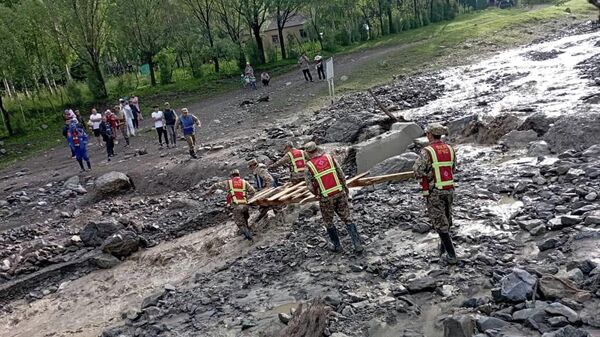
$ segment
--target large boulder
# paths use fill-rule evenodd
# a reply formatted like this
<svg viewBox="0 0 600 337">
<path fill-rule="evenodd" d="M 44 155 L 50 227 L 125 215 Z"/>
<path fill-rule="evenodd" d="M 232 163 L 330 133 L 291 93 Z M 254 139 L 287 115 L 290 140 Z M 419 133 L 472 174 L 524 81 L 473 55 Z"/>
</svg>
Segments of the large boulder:
<svg viewBox="0 0 600 337">
<path fill-rule="evenodd" d="M 539 290 L 545 299 L 557 300 L 567 298 L 581 301 L 585 301 L 591 297 L 591 293 L 578 289 L 576 284 L 569 280 L 549 275 L 544 275 L 539 282 Z"/>
<path fill-rule="evenodd" d="M 112 235 L 121 229 L 123 229 L 123 225 L 113 218 L 108 218 L 101 220 L 93 220 L 86 224 L 79 234 L 82 241 L 86 246 L 101 246 L 105 239 Z"/>
<path fill-rule="evenodd" d="M 558 153 L 570 149 L 585 149 L 593 145 L 600 144 L 600 114 L 596 113 L 592 113 L 585 115 L 571 115 L 562 117 L 558 120 L 553 125 L 544 136 L 544 140 L 546 140 L 553 151 Z"/>
<path fill-rule="evenodd" d="M 543 113 L 539 112 L 533 114 L 526 118 L 526 120 L 522 123 L 518 129 L 519 131 L 531 130 L 535 131 L 537 135 L 541 137 L 548 131 L 551 126 L 557 119 L 556 117 L 550 117 Z"/>
<path fill-rule="evenodd" d="M 138 250 L 142 245 L 142 241 L 140 237 L 134 232 L 129 230 L 121 230 L 107 238 L 104 242 L 102 246 L 102 251 L 108 254 L 111 254 L 117 257 L 126 257 L 130 255 L 134 252 Z"/>
<path fill-rule="evenodd" d="M 540 140 L 542 141 L 534 141 L 529 143 L 528 148 L 527 155 L 531 157 L 535 157 L 544 156 L 550 154 L 550 149 L 548 144 L 546 141 Z"/>
<path fill-rule="evenodd" d="M 500 294 L 503 299 L 513 302 L 522 302 L 532 297 L 534 286 L 537 280 L 535 277 L 526 271 L 518 268 L 514 268 L 511 273 L 503 277 L 500 282 L 501 283 Z"/>
<path fill-rule="evenodd" d="M 362 128 L 365 126 L 365 116 L 360 114 L 346 114 L 336 120 L 325 132 L 322 142 L 331 143 L 339 142 L 346 143 L 350 143 L 356 141 Z"/>
<path fill-rule="evenodd" d="M 394 123 L 393 129 L 379 136 L 360 143 L 355 146 L 356 152 L 357 173 L 362 173 L 369 170 L 379 163 L 387 159 L 401 154 L 405 152 L 409 145 L 413 143 L 414 139 L 423 135 L 423 129 L 415 123 Z"/>
<path fill-rule="evenodd" d="M 448 129 L 449 136 L 454 138 L 463 135 L 463 132 L 467 127 L 470 123 L 477 121 L 477 115 L 468 115 L 451 121 L 446 125 Z"/>
<path fill-rule="evenodd" d="M 562 328 L 556 331 L 552 332 L 545 333 L 541 336 L 543 337 L 589 337 L 590 335 L 587 331 L 579 329 L 576 328 L 570 325 L 567 326 Z"/>
<path fill-rule="evenodd" d="M 444 330 L 444 337 L 472 337 L 475 332 L 475 323 L 473 319 L 469 316 L 463 315 L 465 316 L 453 316 L 448 318 L 444 320 L 443 324 Z"/>
<path fill-rule="evenodd" d="M 395 173 L 402 172 L 412 171 L 412 167 L 419 156 L 412 152 L 406 152 L 406 153 L 396 156 L 387 159 L 374 166 L 370 171 L 371 175 L 375 176 L 380 175 L 391 174 Z"/>
<path fill-rule="evenodd" d="M 521 131 L 513 130 L 508 133 L 500 138 L 499 143 L 500 143 L 512 149 L 517 148 L 522 148 L 527 146 L 531 142 L 537 140 L 538 137 L 536 132 L 532 130 Z"/>
<path fill-rule="evenodd" d="M 95 184 L 96 190 L 103 194 L 111 194 L 130 189 L 134 187 L 132 180 L 125 173 L 113 171 L 103 175 L 96 179 Z"/>
<path fill-rule="evenodd" d="M 463 135 L 468 136 L 473 135 L 477 142 L 483 144 L 496 144 L 500 138 L 513 130 L 517 129 L 521 125 L 521 120 L 517 117 L 508 113 L 507 115 L 502 115 L 495 118 L 486 124 L 479 121 L 474 121 L 464 130 Z"/>
</svg>

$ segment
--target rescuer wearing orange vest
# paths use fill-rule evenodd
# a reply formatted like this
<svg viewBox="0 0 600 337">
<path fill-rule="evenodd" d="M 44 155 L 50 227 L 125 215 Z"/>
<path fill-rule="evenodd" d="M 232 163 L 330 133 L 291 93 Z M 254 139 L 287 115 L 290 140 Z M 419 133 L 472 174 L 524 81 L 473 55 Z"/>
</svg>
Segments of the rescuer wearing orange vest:
<svg viewBox="0 0 600 337">
<path fill-rule="evenodd" d="M 330 239 L 333 244 L 333 250 L 337 252 L 341 251 L 341 245 L 338 231 L 334 224 L 334 214 L 337 214 L 345 224 L 356 252 L 362 252 L 363 248 L 356 224 L 351 222 L 350 209 L 348 198 L 348 190 L 344 173 L 341 167 L 332 156 L 320 150 L 314 142 L 310 142 L 304 146 L 307 156 L 305 175 L 305 179 L 307 187 L 313 194 L 319 198 L 319 203 L 322 216 Z"/>
<path fill-rule="evenodd" d="M 307 159 L 305 152 L 299 149 L 295 149 L 292 142 L 287 142 L 285 146 L 285 155 L 280 159 L 276 162 L 269 166 L 269 169 L 273 169 L 284 165 L 290 168 L 290 181 L 294 184 L 298 183 L 304 180 L 304 173 L 306 169 L 306 165 L 305 163 Z"/>
<path fill-rule="evenodd" d="M 227 192 L 227 206 L 232 208 L 234 220 L 235 224 L 240 228 L 246 239 L 252 240 L 252 233 L 248 225 L 249 211 L 248 200 L 256 192 L 253 186 L 241 177 L 239 170 L 235 169 L 230 172 L 230 179 L 216 183 L 206 192 L 205 196 L 209 196 L 217 189 L 222 190 Z"/>
<path fill-rule="evenodd" d="M 446 252 L 446 259 L 449 264 L 457 264 L 457 259 L 450 233 L 450 228 L 452 223 L 451 214 L 451 207 L 453 202 L 454 186 L 454 170 L 456 166 L 456 158 L 454 149 L 449 145 L 445 143 L 441 140 L 442 136 L 447 134 L 447 128 L 438 123 L 433 123 L 428 126 L 426 130 L 426 134 L 430 144 L 421 151 L 420 156 L 415 163 L 413 167 L 416 178 L 420 180 L 421 184 L 422 192 L 426 200 L 428 215 L 433 227 L 439 235 L 441 240 L 440 253 L 442 256 Z"/>
</svg>

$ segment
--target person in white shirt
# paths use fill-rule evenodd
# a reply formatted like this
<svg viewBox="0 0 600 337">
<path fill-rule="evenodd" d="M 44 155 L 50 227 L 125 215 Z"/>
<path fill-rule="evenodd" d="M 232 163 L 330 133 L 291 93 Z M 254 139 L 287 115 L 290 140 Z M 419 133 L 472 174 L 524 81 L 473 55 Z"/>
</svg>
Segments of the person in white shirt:
<svg viewBox="0 0 600 337">
<path fill-rule="evenodd" d="M 132 109 L 131 108 L 128 101 L 124 101 L 124 103 L 122 107 L 123 115 L 125 116 L 126 126 L 128 133 L 128 135 L 133 136 L 135 136 L 135 129 L 133 123 L 133 118 L 134 118 Z"/>
<path fill-rule="evenodd" d="M 322 57 L 318 51 L 317 54 L 314 59 L 316 65 L 316 69 L 318 74 L 319 79 L 326 79 L 326 76 L 324 70 L 324 66 L 322 58 Z"/>
<path fill-rule="evenodd" d="M 92 110 L 92 114 L 90 115 L 90 119 L 91 127 L 98 147 L 103 147 L 103 143 L 100 131 L 100 125 L 102 121 L 102 116 L 95 108 L 93 109 Z"/>
<path fill-rule="evenodd" d="M 165 124 L 164 116 L 163 112 L 159 110 L 159 106 L 155 105 L 154 110 L 151 115 L 152 119 L 153 119 L 155 128 L 157 132 L 159 139 L 159 143 L 162 148 L 163 146 L 163 137 L 168 148 L 169 146 L 169 142 L 168 138 L 167 131 L 164 126 Z"/>
</svg>

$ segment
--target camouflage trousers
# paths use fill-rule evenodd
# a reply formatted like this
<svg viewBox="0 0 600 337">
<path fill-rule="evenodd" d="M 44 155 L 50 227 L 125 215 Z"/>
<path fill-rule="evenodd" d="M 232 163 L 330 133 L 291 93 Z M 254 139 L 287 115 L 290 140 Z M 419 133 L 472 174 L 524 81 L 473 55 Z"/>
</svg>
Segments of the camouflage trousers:
<svg viewBox="0 0 600 337">
<path fill-rule="evenodd" d="M 292 172 L 291 171 L 290 177 L 290 181 L 292 184 L 296 184 L 305 181 L 304 174 L 303 172 L 296 173 Z"/>
<path fill-rule="evenodd" d="M 247 205 L 237 205 L 233 206 L 233 218 L 236 225 L 241 228 L 242 227 L 248 227 L 249 211 L 249 206 Z"/>
<path fill-rule="evenodd" d="M 320 198 L 319 203 L 320 208 L 322 217 L 324 223 L 327 228 L 331 228 L 334 224 L 334 215 L 337 214 L 340 219 L 346 224 L 351 223 L 350 208 L 347 193 L 343 191 L 333 196 L 328 198 Z"/>
<path fill-rule="evenodd" d="M 283 207 L 281 206 L 260 206 L 259 209 L 259 214 L 256 219 L 255 222 L 258 222 L 265 217 L 266 217 L 269 210 L 273 210 L 276 215 L 283 211 Z"/>
<path fill-rule="evenodd" d="M 452 220 L 451 209 L 453 201 L 454 190 L 436 190 L 434 189 L 426 199 L 427 211 L 431 224 L 436 231 L 440 233 L 448 233 L 452 224 Z"/>
</svg>

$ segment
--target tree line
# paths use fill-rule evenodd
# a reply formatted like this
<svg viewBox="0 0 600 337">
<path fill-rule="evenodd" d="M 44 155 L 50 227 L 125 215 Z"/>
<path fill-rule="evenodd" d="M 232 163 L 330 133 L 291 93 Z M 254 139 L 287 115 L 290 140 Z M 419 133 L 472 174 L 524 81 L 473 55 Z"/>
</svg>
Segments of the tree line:
<svg viewBox="0 0 600 337">
<path fill-rule="evenodd" d="M 158 85 L 156 71 L 160 71 L 160 82 L 169 83 L 174 65 L 188 67 L 194 77 L 202 77 L 201 65 L 210 64 L 216 73 L 220 73 L 222 62 L 235 60 L 240 68 L 248 61 L 257 64 L 264 64 L 276 54 L 281 59 L 297 57 L 288 46 L 297 42 L 290 36 L 285 36 L 284 26 L 295 15 L 301 15 L 307 19 L 304 29 L 311 41 L 318 43 L 323 50 L 333 51 L 338 47 L 454 18 L 461 6 L 477 7 L 475 0 L 404 0 L 128 0 L 0 0 L 0 76 L 4 95 L 9 97 L 18 92 L 27 94 L 42 90 L 52 93 L 74 81 L 86 81 L 94 99 L 100 101 L 108 99 L 106 83 L 108 77 L 137 72 L 140 65 L 148 64 L 151 85 Z M 270 22 L 276 25 L 279 44 L 277 50 L 265 50 L 262 32 Z M 8 133 L 13 133 L 8 112 L 4 109 L 0 97 L 0 108 Z"/>
</svg>

